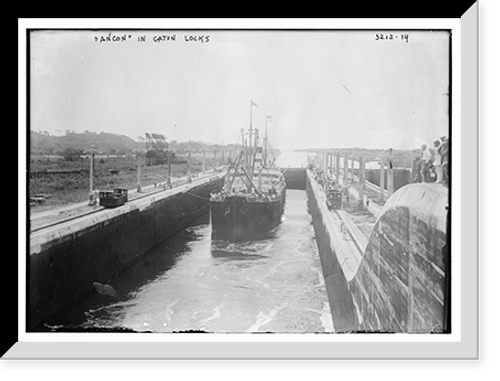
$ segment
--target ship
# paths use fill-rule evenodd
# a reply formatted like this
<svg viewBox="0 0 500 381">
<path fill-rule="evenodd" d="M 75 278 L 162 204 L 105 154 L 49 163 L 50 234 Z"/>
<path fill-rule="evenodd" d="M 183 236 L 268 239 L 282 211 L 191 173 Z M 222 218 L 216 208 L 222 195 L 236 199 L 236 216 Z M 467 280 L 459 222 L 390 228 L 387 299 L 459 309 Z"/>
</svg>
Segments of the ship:
<svg viewBox="0 0 500 381">
<path fill-rule="evenodd" d="M 252 116 L 250 116 L 250 125 L 248 132 L 242 131 L 242 147 L 238 155 L 229 162 L 222 189 L 211 194 L 210 198 L 211 214 L 212 238 L 233 241 L 242 241 L 263 238 L 277 228 L 281 222 L 286 200 L 286 185 L 283 173 L 275 164 L 276 159 L 269 156 L 269 143 L 267 137 L 267 122 L 269 117 L 266 117 L 266 132 L 262 145 L 259 139 L 259 129 L 252 129 Z M 251 101 L 250 115 L 252 107 L 256 105 Z"/>
</svg>

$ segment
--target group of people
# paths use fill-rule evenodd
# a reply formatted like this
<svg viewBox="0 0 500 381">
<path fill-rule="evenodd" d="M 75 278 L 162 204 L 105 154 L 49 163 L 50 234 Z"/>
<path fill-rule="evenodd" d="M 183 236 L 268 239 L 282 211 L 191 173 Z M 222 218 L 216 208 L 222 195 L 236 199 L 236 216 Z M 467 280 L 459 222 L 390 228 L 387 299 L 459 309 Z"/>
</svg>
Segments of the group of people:
<svg viewBox="0 0 500 381">
<path fill-rule="evenodd" d="M 327 171 L 313 167 L 313 174 L 315 179 L 320 187 L 324 190 L 335 187 L 336 183 L 333 179 L 330 173 Z"/>
<path fill-rule="evenodd" d="M 419 158 L 418 166 L 415 177 L 412 181 L 416 182 L 424 182 L 431 183 L 429 182 L 442 183 L 447 186 L 449 185 L 450 172 L 449 171 L 449 141 L 447 137 L 441 137 L 433 142 L 433 147 L 428 149 L 426 144 L 421 145 L 421 155 Z"/>
</svg>

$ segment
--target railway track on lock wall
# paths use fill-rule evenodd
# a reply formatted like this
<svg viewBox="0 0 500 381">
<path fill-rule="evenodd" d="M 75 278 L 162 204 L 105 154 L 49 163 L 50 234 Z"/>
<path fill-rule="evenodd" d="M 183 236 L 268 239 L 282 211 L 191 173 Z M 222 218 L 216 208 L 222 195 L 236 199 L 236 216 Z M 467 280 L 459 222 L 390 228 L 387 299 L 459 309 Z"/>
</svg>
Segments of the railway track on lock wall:
<svg viewBox="0 0 500 381">
<path fill-rule="evenodd" d="M 188 184 L 192 184 L 194 182 L 208 178 L 210 178 L 210 181 L 218 179 L 212 172 L 211 174 L 201 176 L 192 181 L 187 180 L 183 180 L 175 183 L 175 186 L 171 188 L 164 188 L 163 185 L 159 186 L 158 185 L 158 189 L 142 194 L 138 193 L 134 193 L 134 198 L 127 201 L 127 202 L 132 202 L 164 192 L 175 190 L 175 189 Z M 109 208 L 99 206 L 91 211 L 81 213 L 71 216 L 37 227 L 33 229 L 30 228 L 30 234 L 36 233 L 53 227 L 85 217 L 90 215 L 97 214 L 106 210 Z"/>
</svg>

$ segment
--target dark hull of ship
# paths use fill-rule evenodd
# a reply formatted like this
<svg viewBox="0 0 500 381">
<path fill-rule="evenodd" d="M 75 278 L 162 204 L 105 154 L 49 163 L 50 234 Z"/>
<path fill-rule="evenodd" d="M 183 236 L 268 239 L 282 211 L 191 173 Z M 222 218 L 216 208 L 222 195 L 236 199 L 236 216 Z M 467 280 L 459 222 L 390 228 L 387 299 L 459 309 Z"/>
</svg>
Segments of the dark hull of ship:
<svg viewBox="0 0 500 381">
<path fill-rule="evenodd" d="M 215 239 L 220 239 L 232 241 L 242 241 L 254 239 L 258 239 L 264 237 L 280 224 L 285 202 L 285 190 L 283 190 L 279 199 L 259 202 L 253 202 L 247 201 L 245 197 L 231 196 L 222 201 L 211 201 L 211 210 L 212 236 Z"/>
</svg>

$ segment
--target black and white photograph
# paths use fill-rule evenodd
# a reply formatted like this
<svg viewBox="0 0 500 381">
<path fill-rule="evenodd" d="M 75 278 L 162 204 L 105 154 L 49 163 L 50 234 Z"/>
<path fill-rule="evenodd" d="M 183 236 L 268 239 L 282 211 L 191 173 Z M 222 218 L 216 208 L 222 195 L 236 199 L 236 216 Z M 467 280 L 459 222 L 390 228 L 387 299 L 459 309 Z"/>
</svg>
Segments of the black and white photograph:
<svg viewBox="0 0 500 381">
<path fill-rule="evenodd" d="M 29 111 L 27 193 L 29 231 L 26 264 L 26 331 L 46 333 L 144 333 L 182 335 L 189 333 L 228 334 L 348 334 L 367 333 L 448 334 L 452 332 L 450 223 L 451 195 L 452 31 L 444 29 L 271 29 L 32 29 L 28 31 L 28 97 Z"/>
</svg>

